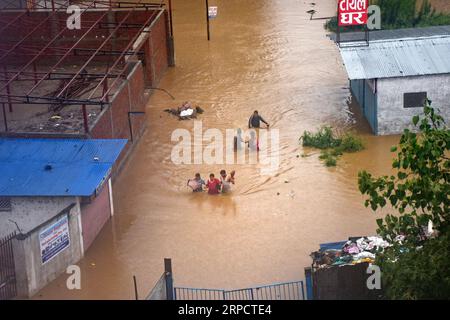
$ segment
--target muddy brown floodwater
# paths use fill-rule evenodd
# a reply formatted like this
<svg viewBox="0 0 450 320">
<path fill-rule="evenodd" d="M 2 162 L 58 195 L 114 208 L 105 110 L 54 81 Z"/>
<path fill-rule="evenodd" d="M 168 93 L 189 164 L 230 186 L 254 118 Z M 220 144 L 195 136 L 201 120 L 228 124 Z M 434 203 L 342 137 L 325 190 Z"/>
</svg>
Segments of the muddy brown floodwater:
<svg viewBox="0 0 450 320">
<path fill-rule="evenodd" d="M 82 270 L 82 290 L 68 291 L 65 286 L 67 275 L 63 275 L 42 290 L 35 298 L 54 299 L 132 299 L 134 295 L 132 276 L 137 275 L 140 296 L 145 295 L 163 272 L 163 257 L 173 258 L 175 285 L 182 286 L 231 289 L 287 281 L 303 279 L 303 268 L 310 265 L 309 253 L 317 248 L 319 243 L 342 240 L 350 236 L 370 235 L 375 233 L 377 215 L 365 208 L 357 187 L 357 173 L 364 168 L 377 175 L 390 173 L 390 147 L 398 142 L 398 137 L 372 137 L 365 121 L 349 106 L 349 93 L 347 77 L 336 46 L 327 37 L 323 27 L 324 20 L 309 20 L 310 1 L 286 0 L 210 0 L 210 4 L 219 6 L 219 17 L 211 23 L 212 41 L 206 42 L 204 0 L 174 0 L 174 23 L 177 66 L 169 70 L 160 84 L 177 98 L 172 100 L 162 92 L 155 92 L 147 106 L 148 129 L 115 183 L 115 215 L 107 224 L 79 264 Z M 193 121 L 179 121 L 162 111 L 180 104 L 188 99 L 205 108 L 205 113 L 199 117 L 205 129 L 245 128 L 249 116 L 255 108 L 280 132 L 280 168 L 275 176 L 261 176 L 259 165 L 174 165 L 170 156 L 175 143 L 171 141 L 172 131 L 178 128 L 193 130 Z M 303 149 L 297 142 L 301 133 L 327 124 L 342 129 L 356 129 L 366 142 L 366 149 L 360 153 L 343 155 L 336 168 L 325 168 L 316 154 L 303 158 L 296 155 L 315 152 Z M 192 194 L 184 184 L 197 170 L 205 177 L 211 172 L 218 174 L 221 168 L 238 171 L 236 186 L 230 195 L 213 197 L 205 194 Z M 315 0 L 316 17 L 327 17 L 335 13 L 335 1 Z"/>
</svg>

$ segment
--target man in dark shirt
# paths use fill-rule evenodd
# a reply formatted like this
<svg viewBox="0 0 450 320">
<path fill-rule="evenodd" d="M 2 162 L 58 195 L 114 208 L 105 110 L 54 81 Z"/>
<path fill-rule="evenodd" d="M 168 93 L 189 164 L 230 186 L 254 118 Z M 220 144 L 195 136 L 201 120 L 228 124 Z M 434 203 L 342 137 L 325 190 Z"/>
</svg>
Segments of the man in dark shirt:
<svg viewBox="0 0 450 320">
<path fill-rule="evenodd" d="M 255 110 L 252 116 L 250 117 L 249 122 L 248 124 L 249 128 L 260 128 L 260 122 L 261 122 L 265 123 L 269 128 L 269 124 L 257 113 L 259 112 Z"/>
</svg>

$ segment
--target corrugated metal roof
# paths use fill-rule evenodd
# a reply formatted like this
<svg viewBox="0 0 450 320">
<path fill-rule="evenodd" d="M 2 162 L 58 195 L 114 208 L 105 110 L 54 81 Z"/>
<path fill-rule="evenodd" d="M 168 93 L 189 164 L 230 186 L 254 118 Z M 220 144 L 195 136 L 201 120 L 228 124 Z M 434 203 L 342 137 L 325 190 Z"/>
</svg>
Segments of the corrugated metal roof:
<svg viewBox="0 0 450 320">
<path fill-rule="evenodd" d="M 443 26 L 436 26 L 416 28 L 391 29 L 387 30 L 373 30 L 369 31 L 369 40 L 372 41 L 394 39 L 419 38 L 431 37 L 436 36 L 450 36 L 450 25 L 445 25 Z M 365 33 L 360 31 L 358 32 L 340 32 L 340 40 L 344 42 L 355 41 L 361 41 L 365 39 Z M 336 41 L 336 34 L 334 33 L 329 35 L 330 39 Z"/>
<path fill-rule="evenodd" d="M 437 37 L 419 38 L 411 38 L 391 40 L 384 40 L 370 41 L 369 46 L 346 46 L 339 49 L 350 80 L 361 79 L 368 79 L 413 76 L 450 73 L 450 36 L 435 36 Z"/>
<path fill-rule="evenodd" d="M 95 140 L 67 139 L 16 139 L 2 138 L 0 142 L 0 196 L 88 196 L 92 195 L 108 174 L 111 168 L 126 144 L 128 140 L 118 139 Z"/>
</svg>

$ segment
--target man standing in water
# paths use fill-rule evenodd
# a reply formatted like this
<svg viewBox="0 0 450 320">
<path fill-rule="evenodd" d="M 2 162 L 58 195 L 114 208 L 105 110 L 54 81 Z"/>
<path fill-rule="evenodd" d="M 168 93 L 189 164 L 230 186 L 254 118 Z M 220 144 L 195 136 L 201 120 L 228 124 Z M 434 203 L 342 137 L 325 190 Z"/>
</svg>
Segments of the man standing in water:
<svg viewBox="0 0 450 320">
<path fill-rule="evenodd" d="M 215 178 L 214 174 L 211 173 L 210 175 L 210 179 L 207 181 L 206 185 L 208 189 L 208 194 L 212 195 L 216 195 L 219 194 L 221 183 L 217 178 Z"/>
<path fill-rule="evenodd" d="M 249 119 L 249 120 L 248 124 L 249 128 L 260 128 L 260 122 L 261 122 L 265 123 L 269 128 L 269 125 L 259 114 L 257 110 L 255 110 L 253 114 Z"/>
<path fill-rule="evenodd" d="M 232 170 L 228 176 L 226 176 L 225 181 L 228 185 L 229 187 L 229 191 L 231 188 L 231 184 L 235 185 L 235 170 Z"/>
<path fill-rule="evenodd" d="M 220 173 L 220 178 L 222 186 L 222 193 L 227 193 L 231 191 L 231 184 L 235 184 L 235 180 L 234 175 L 235 177 L 235 173 L 234 169 L 228 176 L 225 170 L 221 170 Z"/>
<path fill-rule="evenodd" d="M 194 179 L 189 179 L 187 183 L 187 185 L 193 189 L 193 192 L 202 192 L 203 190 L 203 185 L 206 185 L 203 179 L 201 178 L 200 173 L 196 173 Z"/>
</svg>

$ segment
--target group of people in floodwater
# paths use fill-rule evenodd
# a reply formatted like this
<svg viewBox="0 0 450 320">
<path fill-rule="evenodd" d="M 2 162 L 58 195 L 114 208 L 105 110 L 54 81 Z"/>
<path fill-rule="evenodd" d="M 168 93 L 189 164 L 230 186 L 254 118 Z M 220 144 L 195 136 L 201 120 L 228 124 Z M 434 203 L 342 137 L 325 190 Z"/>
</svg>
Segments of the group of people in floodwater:
<svg viewBox="0 0 450 320">
<path fill-rule="evenodd" d="M 202 192 L 207 190 L 209 195 L 216 195 L 222 193 L 228 193 L 231 189 L 231 185 L 235 185 L 235 170 L 231 171 L 228 175 L 224 169 L 220 171 L 220 179 L 217 179 L 213 173 L 209 174 L 209 178 L 206 183 L 201 177 L 200 173 L 196 173 L 194 179 L 188 179 L 187 185 L 192 188 L 193 192 Z M 254 131 L 250 131 L 250 138 L 246 142 L 242 137 L 242 131 L 239 127 L 236 137 L 234 139 L 234 150 L 236 151 L 242 146 L 242 142 L 248 145 L 248 149 L 259 151 L 259 145 L 258 140 Z M 256 109 L 249 119 L 248 124 L 248 128 L 260 128 L 262 121 L 269 129 L 269 124 L 260 115 Z"/>
<path fill-rule="evenodd" d="M 196 173 L 194 179 L 189 179 L 187 185 L 191 187 L 194 192 L 202 192 L 207 189 L 209 195 L 216 195 L 222 193 L 228 193 L 231 189 L 231 185 L 235 183 L 235 170 L 231 171 L 227 176 L 226 170 L 220 170 L 220 180 L 216 178 L 212 172 L 209 177 L 206 183 L 201 177 L 200 173 Z"/>
</svg>

